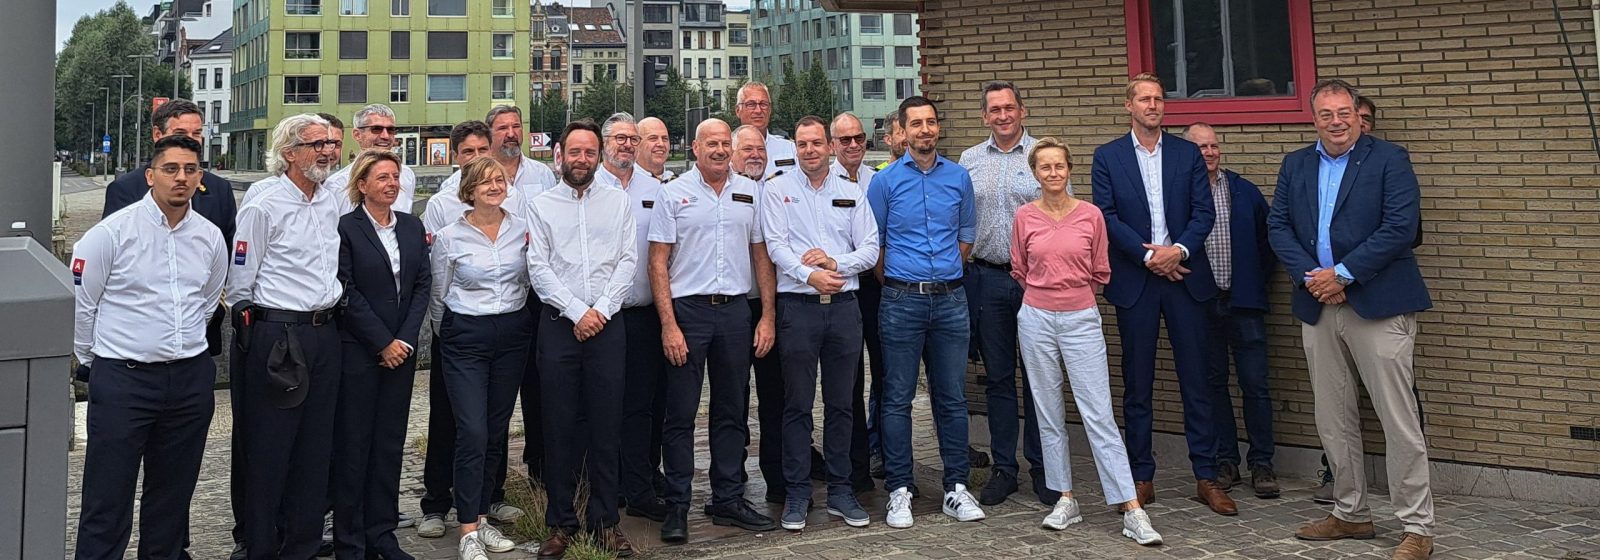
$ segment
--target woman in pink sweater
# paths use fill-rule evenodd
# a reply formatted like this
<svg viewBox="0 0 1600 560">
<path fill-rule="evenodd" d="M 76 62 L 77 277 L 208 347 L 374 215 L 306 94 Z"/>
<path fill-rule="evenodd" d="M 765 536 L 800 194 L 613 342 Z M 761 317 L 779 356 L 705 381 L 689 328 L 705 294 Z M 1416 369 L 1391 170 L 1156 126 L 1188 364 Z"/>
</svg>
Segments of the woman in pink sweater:
<svg viewBox="0 0 1600 560">
<path fill-rule="evenodd" d="M 1023 304 L 1018 315 L 1018 336 L 1039 422 L 1047 487 L 1063 494 L 1042 525 L 1057 531 L 1082 520 L 1081 511 L 1073 496 L 1065 420 L 1064 382 L 1070 383 L 1094 455 L 1108 504 L 1120 504 L 1124 515 L 1124 535 L 1145 546 L 1163 542 L 1136 497 L 1125 447 L 1112 411 L 1106 348 L 1095 291 L 1110 280 L 1105 222 L 1099 208 L 1071 196 L 1069 148 L 1054 138 L 1038 139 L 1027 159 L 1042 189 L 1042 197 L 1017 209 L 1011 246 L 1012 276 L 1024 287 Z"/>
</svg>

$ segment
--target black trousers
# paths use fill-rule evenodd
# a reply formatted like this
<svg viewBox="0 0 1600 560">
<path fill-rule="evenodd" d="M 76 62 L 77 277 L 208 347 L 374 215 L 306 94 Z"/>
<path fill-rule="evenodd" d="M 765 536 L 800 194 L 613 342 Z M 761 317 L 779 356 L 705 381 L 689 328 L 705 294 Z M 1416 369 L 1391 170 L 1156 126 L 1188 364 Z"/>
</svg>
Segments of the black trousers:
<svg viewBox="0 0 1600 560">
<path fill-rule="evenodd" d="M 250 352 L 243 353 L 237 336 L 233 352 L 243 358 L 242 379 L 245 385 L 236 408 L 242 408 L 243 423 L 234 428 L 242 431 L 245 444 L 243 456 L 246 537 L 250 560 L 310 560 L 320 547 L 324 513 L 327 509 L 335 414 L 343 363 L 337 326 L 332 322 L 320 325 L 258 321 L 248 330 Z M 279 410 L 267 396 L 276 389 L 269 383 L 267 361 L 273 345 L 292 336 L 297 339 L 310 370 L 304 401 L 297 407 Z"/>
<path fill-rule="evenodd" d="M 454 504 L 453 483 L 456 432 L 454 416 L 444 378 L 444 366 L 441 351 L 441 337 L 436 334 L 430 347 L 429 400 L 427 439 L 423 477 L 424 493 L 420 501 L 420 509 L 424 515 L 446 515 Z M 507 462 L 503 457 L 501 463 L 492 469 L 496 479 L 496 485 L 490 504 L 504 502 L 504 480 Z"/>
<path fill-rule="evenodd" d="M 656 411 L 665 401 L 656 397 L 663 385 L 667 364 L 662 350 L 659 317 L 654 305 L 624 308 L 612 321 L 621 320 L 626 343 L 626 358 L 620 441 L 621 445 L 619 470 L 620 495 L 630 504 L 645 504 L 656 498 L 652 480 L 659 459 L 662 418 Z M 616 325 L 608 325 L 605 330 L 612 330 Z"/>
<path fill-rule="evenodd" d="M 691 484 L 695 470 L 693 437 L 703 381 L 709 374 L 710 396 L 709 431 L 711 462 L 709 473 L 713 506 L 742 501 L 744 492 L 743 473 L 744 448 L 748 439 L 748 392 L 752 336 L 748 306 L 737 300 L 716 305 L 701 296 L 678 298 L 673 302 L 677 323 L 684 336 L 688 350 L 687 362 L 682 366 L 668 366 L 667 397 L 663 427 L 663 459 L 667 484 L 665 501 L 672 506 L 688 506 L 692 495 Z"/>
<path fill-rule="evenodd" d="M 140 535 L 137 558 L 169 560 L 186 557 L 183 548 L 189 522 L 190 503 L 198 479 L 207 433 L 214 409 L 215 363 L 204 353 L 195 357 L 164 364 L 142 364 L 105 358 L 95 359 L 91 365 L 87 427 L 88 437 L 83 475 L 82 504 L 74 557 L 83 560 L 121 560 L 130 539 L 136 488 L 141 464 L 146 468 L 140 504 Z"/>
<path fill-rule="evenodd" d="M 873 273 L 868 272 L 858 276 L 860 288 L 856 291 L 862 326 L 863 343 L 862 361 L 857 363 L 856 386 L 853 390 L 853 412 L 851 460 L 853 481 L 861 488 L 872 486 L 870 476 L 870 456 L 881 454 L 882 441 L 879 430 L 882 424 L 881 397 L 884 385 L 884 371 L 879 332 L 879 307 L 881 303 L 882 286 Z M 870 387 L 867 378 L 869 360 L 870 362 Z M 863 393 L 868 394 L 864 401 Z"/>
<path fill-rule="evenodd" d="M 779 358 L 779 343 L 775 342 L 774 346 L 765 357 L 756 358 L 753 345 L 748 352 L 754 368 L 755 385 L 759 431 L 758 460 L 759 468 L 769 493 L 782 493 L 785 486 L 783 430 L 784 410 L 784 384 L 782 368 Z M 762 302 L 758 297 L 747 300 L 750 310 L 750 328 L 753 336 L 757 324 L 762 318 Z M 748 446 L 748 434 L 746 440 Z"/>
<path fill-rule="evenodd" d="M 547 526 L 574 531 L 580 529 L 576 500 L 581 477 L 588 479 L 589 495 L 582 527 L 595 531 L 615 526 L 619 520 L 617 507 L 619 458 L 627 348 L 626 319 L 621 313 L 615 314 L 600 332 L 587 340 L 579 341 L 573 333 L 574 323 L 560 315 L 560 310 L 544 304 L 538 318 L 537 352 L 540 363 L 544 421 L 551 430 L 545 437 L 550 445 L 545 454 L 545 482 L 549 497 L 546 518 Z"/>
<path fill-rule="evenodd" d="M 343 345 L 343 371 L 336 421 L 333 490 L 335 553 L 340 560 L 364 560 L 371 555 L 401 551 L 394 533 L 398 520 L 398 503 L 401 467 L 416 364 L 415 354 L 393 369 L 383 368 L 365 347 L 353 341 L 344 341 Z"/>
<path fill-rule="evenodd" d="M 508 313 L 485 316 L 460 315 L 446 310 L 440 325 L 445 380 L 456 426 L 453 496 L 459 523 L 475 523 L 488 512 L 495 491 L 504 475 L 496 466 L 505 464 L 510 418 L 515 410 L 517 393 L 526 372 L 528 341 L 532 334 L 531 317 L 524 308 Z"/>
<path fill-rule="evenodd" d="M 811 450 L 818 370 L 820 366 L 824 413 L 823 456 L 826 464 L 829 493 L 851 495 L 851 473 L 852 391 L 856 386 L 856 371 L 861 359 L 862 344 L 861 317 L 852 292 L 834 296 L 830 303 L 824 304 L 798 294 L 780 294 L 778 303 L 779 335 L 784 341 L 781 357 L 785 394 L 784 423 L 784 466 L 788 497 L 811 496 Z"/>
<path fill-rule="evenodd" d="M 542 479 L 542 472 L 544 465 L 544 445 L 545 431 L 543 426 L 542 399 L 539 394 L 540 386 L 540 372 L 536 349 L 538 332 L 541 321 L 530 319 L 531 328 L 527 340 L 527 349 L 526 366 L 520 388 L 520 393 L 525 445 L 522 456 L 522 460 L 530 477 L 536 481 Z M 541 305 L 530 292 L 528 308 L 530 315 L 535 314 Z"/>
</svg>

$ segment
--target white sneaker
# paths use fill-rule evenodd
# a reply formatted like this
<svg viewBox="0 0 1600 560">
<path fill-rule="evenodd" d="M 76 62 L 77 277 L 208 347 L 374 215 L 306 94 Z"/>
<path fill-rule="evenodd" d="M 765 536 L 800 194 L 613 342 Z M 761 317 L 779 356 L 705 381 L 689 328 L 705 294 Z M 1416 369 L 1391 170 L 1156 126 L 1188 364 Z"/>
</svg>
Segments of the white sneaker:
<svg viewBox="0 0 1600 560">
<path fill-rule="evenodd" d="M 499 523 L 513 523 L 525 515 L 524 510 L 503 502 L 499 502 L 491 504 L 486 515 L 493 521 Z"/>
<path fill-rule="evenodd" d="M 957 484 L 954 490 L 946 493 L 943 504 L 943 513 L 963 522 L 976 521 L 984 519 L 986 515 L 979 506 L 976 500 L 968 491 L 965 485 Z"/>
<path fill-rule="evenodd" d="M 323 543 L 330 544 L 334 542 L 334 533 L 332 513 L 331 510 L 325 514 L 323 530 L 321 538 Z"/>
<path fill-rule="evenodd" d="M 406 528 L 413 527 L 417 523 L 416 519 L 404 513 L 398 513 L 397 520 L 397 528 Z"/>
<path fill-rule="evenodd" d="M 488 560 L 484 546 L 480 540 L 476 531 L 462 535 L 458 548 L 459 556 L 460 560 Z"/>
<path fill-rule="evenodd" d="M 443 516 L 439 514 L 427 514 L 417 526 L 417 535 L 424 538 L 438 538 L 443 536 L 446 531 L 446 524 Z"/>
<path fill-rule="evenodd" d="M 1055 505 L 1052 511 L 1041 524 L 1045 528 L 1056 530 L 1063 530 L 1071 525 L 1082 521 L 1082 516 L 1078 503 L 1072 497 L 1062 497 Z"/>
<path fill-rule="evenodd" d="M 907 488 L 901 487 L 893 492 L 890 496 L 886 521 L 887 525 L 893 528 L 911 528 L 914 522 L 910 507 L 911 494 Z"/>
<path fill-rule="evenodd" d="M 1124 522 L 1123 535 L 1134 540 L 1139 544 L 1148 546 L 1162 544 L 1163 540 L 1160 534 L 1153 529 L 1148 515 L 1143 508 L 1129 510 L 1124 516 Z"/>
<path fill-rule="evenodd" d="M 515 543 L 503 535 L 497 528 L 490 524 L 486 523 L 480 523 L 477 531 L 479 540 L 487 551 L 497 553 L 509 552 L 515 547 Z"/>
</svg>

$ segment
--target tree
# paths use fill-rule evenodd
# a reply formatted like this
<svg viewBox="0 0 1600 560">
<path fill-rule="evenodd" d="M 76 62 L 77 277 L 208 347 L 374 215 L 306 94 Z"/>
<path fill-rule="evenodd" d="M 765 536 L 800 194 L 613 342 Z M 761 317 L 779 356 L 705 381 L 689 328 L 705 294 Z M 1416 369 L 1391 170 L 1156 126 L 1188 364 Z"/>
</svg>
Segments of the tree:
<svg viewBox="0 0 1600 560">
<path fill-rule="evenodd" d="M 582 91 L 581 98 L 572 108 L 572 120 L 588 118 L 600 124 L 614 113 L 630 111 L 632 102 L 632 86 L 618 83 L 609 73 L 602 72 L 594 76 Z"/>
<path fill-rule="evenodd" d="M 712 117 L 720 119 L 734 126 L 738 126 L 739 120 L 734 109 L 737 102 L 737 92 L 749 81 L 747 77 L 741 75 L 735 82 L 724 91 L 723 103 L 716 110 L 712 111 Z"/>
<path fill-rule="evenodd" d="M 686 137 L 685 123 L 686 97 L 690 90 L 690 85 L 676 67 L 669 66 L 666 71 L 667 77 L 665 86 L 659 89 L 656 96 L 646 100 L 646 113 L 661 119 L 666 125 L 670 136 L 677 142 Z"/>
<path fill-rule="evenodd" d="M 773 105 L 769 130 L 788 131 L 802 117 L 809 111 L 810 105 L 806 98 L 806 90 L 794 68 L 792 61 L 786 59 L 783 66 L 782 80 L 776 91 L 771 91 Z"/>
<path fill-rule="evenodd" d="M 565 125 L 567 116 L 568 105 L 560 89 L 546 89 L 540 98 L 533 99 L 534 103 L 528 114 L 528 130 L 536 132 L 543 132 L 551 137 L 557 136 Z"/>
<path fill-rule="evenodd" d="M 137 91 L 137 78 L 126 79 L 124 90 L 112 76 L 118 74 L 139 75 L 139 62 L 127 55 L 155 53 L 155 41 L 134 11 L 124 2 L 119 1 L 115 6 L 79 19 L 56 61 L 55 100 L 55 143 L 57 148 L 81 152 L 86 149 L 97 149 L 101 134 L 112 135 L 115 150 L 120 101 L 125 107 L 123 149 L 131 163 L 137 142 L 143 145 L 138 151 L 148 155 L 150 98 L 171 95 L 172 67 L 145 60 L 142 75 L 143 92 Z M 100 87 L 110 87 L 110 130 L 105 129 L 107 99 Z M 180 95 L 189 96 L 188 76 L 182 76 Z M 144 111 L 144 130 L 135 130 L 139 111 Z M 124 99 L 116 99 L 125 92 Z"/>
<path fill-rule="evenodd" d="M 832 83 L 828 78 L 819 57 L 814 57 L 810 68 L 803 79 L 802 88 L 808 109 L 807 114 L 817 116 L 828 122 L 835 113 L 835 95 Z"/>
</svg>

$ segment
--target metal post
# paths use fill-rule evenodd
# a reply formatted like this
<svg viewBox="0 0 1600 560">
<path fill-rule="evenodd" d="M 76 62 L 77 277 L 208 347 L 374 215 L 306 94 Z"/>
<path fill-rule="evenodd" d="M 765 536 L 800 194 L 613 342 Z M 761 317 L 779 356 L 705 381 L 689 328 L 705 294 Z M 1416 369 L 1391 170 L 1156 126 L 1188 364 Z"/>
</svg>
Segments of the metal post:
<svg viewBox="0 0 1600 560">
<path fill-rule="evenodd" d="M 139 101 L 136 112 L 136 120 L 135 135 L 142 134 L 142 113 L 143 109 L 142 88 L 142 64 L 144 59 L 154 57 L 150 54 L 144 54 L 142 55 L 128 55 L 128 58 L 133 58 L 138 60 L 138 75 L 136 89 L 136 96 Z M 142 140 L 136 138 L 135 143 L 136 150 L 134 164 L 142 163 Z"/>
<path fill-rule="evenodd" d="M 105 105 L 107 109 L 103 117 L 103 126 L 102 128 L 103 134 L 109 135 L 109 114 L 110 110 L 109 97 L 109 87 L 103 87 L 98 88 L 105 93 Z M 109 165 L 110 157 L 102 154 L 102 165 L 103 175 L 109 175 Z"/>
<path fill-rule="evenodd" d="M 86 124 L 89 131 L 89 137 L 90 141 L 87 153 L 89 157 L 88 160 L 88 168 L 92 170 L 94 159 L 94 154 L 98 145 L 98 139 L 94 134 L 94 130 L 92 124 L 94 109 L 94 104 L 90 102 L 85 104 L 91 108 L 91 115 Z"/>
<path fill-rule="evenodd" d="M 119 74 L 111 77 L 119 79 L 119 132 L 117 140 L 117 163 L 119 168 L 125 163 L 125 153 L 123 145 L 124 127 L 126 107 L 125 84 L 125 79 L 134 76 L 125 74 Z"/>
<path fill-rule="evenodd" d="M 630 39 L 632 56 L 628 59 L 626 68 L 637 70 L 642 68 L 643 56 L 643 8 L 644 0 L 632 0 L 630 8 L 632 25 L 630 27 L 633 35 Z M 640 120 L 645 117 L 645 105 L 644 88 L 640 81 L 648 76 L 639 76 L 637 80 L 630 80 L 634 83 L 633 92 L 633 115 Z"/>
</svg>

